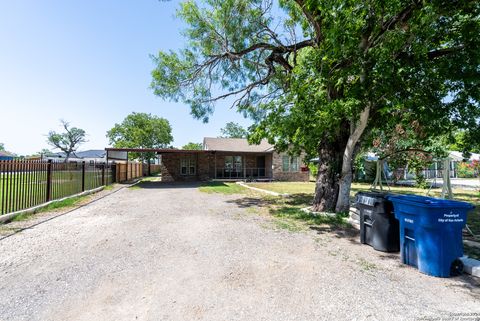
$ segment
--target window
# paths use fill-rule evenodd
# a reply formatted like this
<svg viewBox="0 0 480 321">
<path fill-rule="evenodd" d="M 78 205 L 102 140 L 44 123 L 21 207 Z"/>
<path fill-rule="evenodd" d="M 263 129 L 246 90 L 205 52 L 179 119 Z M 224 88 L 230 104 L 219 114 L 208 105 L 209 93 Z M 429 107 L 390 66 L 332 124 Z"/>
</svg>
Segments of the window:
<svg viewBox="0 0 480 321">
<path fill-rule="evenodd" d="M 288 172 L 289 170 L 289 156 L 285 155 L 284 155 L 282 159 L 282 169 L 284 172 Z"/>
<path fill-rule="evenodd" d="M 291 157 L 287 155 L 283 155 L 282 160 L 282 170 L 285 172 L 298 172 L 299 170 L 299 158 L 297 157 Z"/>
<path fill-rule="evenodd" d="M 241 172 L 242 170 L 242 157 L 240 156 L 234 156 L 234 170 L 237 172 Z"/>
<path fill-rule="evenodd" d="M 225 156 L 225 170 L 227 171 L 231 171 L 233 168 L 233 156 Z"/>
<path fill-rule="evenodd" d="M 292 156 L 290 165 L 290 169 L 292 172 L 296 172 L 299 171 L 299 166 L 298 157 L 293 157 Z"/>
<path fill-rule="evenodd" d="M 196 173 L 196 162 L 195 158 L 191 157 L 185 157 L 181 159 L 181 165 L 180 174 L 183 175 L 195 175 Z"/>
<path fill-rule="evenodd" d="M 242 172 L 243 169 L 242 164 L 242 156 L 225 156 L 225 171 L 231 171 L 238 172 Z"/>
</svg>

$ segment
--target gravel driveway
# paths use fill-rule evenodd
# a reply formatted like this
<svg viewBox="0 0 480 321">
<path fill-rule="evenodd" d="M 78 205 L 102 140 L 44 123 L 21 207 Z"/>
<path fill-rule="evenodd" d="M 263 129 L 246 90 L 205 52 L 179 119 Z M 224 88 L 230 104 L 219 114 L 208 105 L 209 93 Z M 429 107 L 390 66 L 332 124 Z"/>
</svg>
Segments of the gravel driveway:
<svg viewBox="0 0 480 321">
<path fill-rule="evenodd" d="M 453 313 L 476 313 L 480 317 L 480 290 L 478 281 L 467 277 L 444 279 L 429 277 L 399 263 L 398 256 L 379 253 L 357 243 L 357 238 L 323 229 L 294 233 L 275 228 L 269 217 L 259 216 L 239 205 L 236 199 L 244 197 L 202 193 L 194 186 L 147 183 L 136 189 L 124 189 L 81 208 L 0 241 L 0 320 L 245 320 L 409 320 L 421 317 L 446 317 Z"/>
</svg>

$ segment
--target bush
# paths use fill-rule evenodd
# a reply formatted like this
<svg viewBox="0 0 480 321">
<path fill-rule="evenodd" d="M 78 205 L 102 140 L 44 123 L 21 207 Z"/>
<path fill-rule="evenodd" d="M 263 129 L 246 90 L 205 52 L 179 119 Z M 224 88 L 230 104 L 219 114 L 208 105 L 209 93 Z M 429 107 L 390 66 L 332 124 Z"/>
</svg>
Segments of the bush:
<svg viewBox="0 0 480 321">
<path fill-rule="evenodd" d="M 462 162 L 458 164 L 457 171 L 457 177 L 462 178 L 471 178 L 475 177 L 475 172 L 474 167 L 469 164 L 465 162 Z"/>
<path fill-rule="evenodd" d="M 316 178 L 318 173 L 318 164 L 314 163 L 309 163 L 308 166 L 310 173 L 310 175 L 314 178 Z"/>
<path fill-rule="evenodd" d="M 424 189 L 426 189 L 430 186 L 429 185 L 425 177 L 421 173 L 417 173 L 416 176 L 415 181 L 416 187 Z"/>
</svg>

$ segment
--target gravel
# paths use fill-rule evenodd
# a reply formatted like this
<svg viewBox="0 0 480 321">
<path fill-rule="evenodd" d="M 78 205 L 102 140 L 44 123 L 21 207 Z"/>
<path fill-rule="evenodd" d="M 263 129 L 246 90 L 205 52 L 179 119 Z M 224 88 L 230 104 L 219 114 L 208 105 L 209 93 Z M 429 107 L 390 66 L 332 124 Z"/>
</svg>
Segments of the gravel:
<svg viewBox="0 0 480 321">
<path fill-rule="evenodd" d="M 240 205 L 242 196 L 199 193 L 195 185 L 163 185 L 159 183 L 147 183 L 138 188 L 124 189 L 90 204 L 0 240 L 0 320 L 305 320 L 411 320 L 415 318 L 447 317 L 473 315 L 480 316 L 480 289 L 478 280 L 465 276 L 448 279 L 430 277 L 399 263 L 398 255 L 381 253 L 358 243 L 358 237 L 345 232 L 322 229 L 294 233 L 276 228 L 271 218 L 258 215 Z"/>
</svg>

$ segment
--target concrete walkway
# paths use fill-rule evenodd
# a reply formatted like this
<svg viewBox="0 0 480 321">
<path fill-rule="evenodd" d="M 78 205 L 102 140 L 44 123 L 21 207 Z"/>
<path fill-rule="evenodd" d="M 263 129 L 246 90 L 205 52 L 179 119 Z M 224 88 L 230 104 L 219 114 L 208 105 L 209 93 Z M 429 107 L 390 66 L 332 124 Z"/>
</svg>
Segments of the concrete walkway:
<svg viewBox="0 0 480 321">
<path fill-rule="evenodd" d="M 253 213 L 256 207 L 262 206 L 258 199 L 240 195 L 229 196 L 202 193 L 193 185 L 166 185 L 159 183 L 141 183 L 138 188 L 125 189 L 84 207 L 0 240 L 0 320 L 224 320 L 409 320 L 422 317 L 445 317 L 473 313 L 480 317 L 480 290 L 478 280 L 464 276 L 450 279 L 429 277 L 399 263 L 398 255 L 375 252 L 369 247 L 358 244 L 358 236 L 355 231 L 331 229 L 327 226 L 317 226 L 308 231 L 295 233 L 276 228 L 273 219 Z"/>
</svg>

